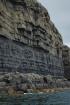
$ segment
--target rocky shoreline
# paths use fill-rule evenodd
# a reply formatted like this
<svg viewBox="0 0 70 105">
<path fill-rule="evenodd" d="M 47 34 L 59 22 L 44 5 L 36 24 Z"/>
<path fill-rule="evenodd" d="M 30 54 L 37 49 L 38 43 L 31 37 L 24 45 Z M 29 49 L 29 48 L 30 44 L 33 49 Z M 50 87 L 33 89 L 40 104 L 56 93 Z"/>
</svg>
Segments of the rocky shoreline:
<svg viewBox="0 0 70 105">
<path fill-rule="evenodd" d="M 50 75 L 45 75 L 47 76 L 41 75 L 40 75 L 32 73 L 22 74 L 24 73 L 15 72 L 17 73 L 8 73 L 2 74 L 1 72 L 0 77 L 0 93 L 2 94 L 6 93 L 5 94 L 16 96 L 19 96 L 24 94 L 25 93 L 43 93 L 41 92 L 46 93 L 51 93 L 49 92 L 53 93 L 52 92 L 62 91 L 66 89 L 69 89 L 70 87 L 70 82 L 65 79 L 66 78 L 61 79 L 57 79 Z"/>
</svg>

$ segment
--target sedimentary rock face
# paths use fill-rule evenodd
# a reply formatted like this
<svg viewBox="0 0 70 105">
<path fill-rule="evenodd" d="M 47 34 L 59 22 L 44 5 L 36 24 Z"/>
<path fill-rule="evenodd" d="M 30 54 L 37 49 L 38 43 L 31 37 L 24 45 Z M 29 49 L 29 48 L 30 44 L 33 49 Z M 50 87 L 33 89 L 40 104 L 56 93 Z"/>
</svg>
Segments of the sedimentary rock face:
<svg viewBox="0 0 70 105">
<path fill-rule="evenodd" d="M 69 79 L 70 81 L 70 48 L 69 47 L 64 45 L 63 48 L 62 52 L 63 60 L 64 70 L 64 74 L 65 78 Z"/>
<path fill-rule="evenodd" d="M 61 76 L 63 75 L 62 56 L 62 44 L 63 46 L 62 38 L 60 34 L 51 21 L 47 10 L 40 4 L 35 0 L 0 0 L 0 50 L 1 58 L 0 62 L 1 62 L 0 66 L 1 70 L 8 71 L 14 71 L 27 72 L 31 72 L 43 74 L 51 74 L 57 76 Z"/>
</svg>

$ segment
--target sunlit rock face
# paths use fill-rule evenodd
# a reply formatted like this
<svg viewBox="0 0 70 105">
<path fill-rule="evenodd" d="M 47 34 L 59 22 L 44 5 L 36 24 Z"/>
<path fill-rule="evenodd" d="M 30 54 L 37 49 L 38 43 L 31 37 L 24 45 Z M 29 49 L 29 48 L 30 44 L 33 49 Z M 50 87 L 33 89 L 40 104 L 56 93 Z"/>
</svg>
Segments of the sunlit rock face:
<svg viewBox="0 0 70 105">
<path fill-rule="evenodd" d="M 17 71 L 25 73 L 31 73 L 31 72 L 45 75 L 50 74 L 55 76 L 56 77 L 61 77 L 63 76 L 63 72 L 62 53 L 62 47 L 63 43 L 62 38 L 60 34 L 50 19 L 48 12 L 44 7 L 35 0 L 0 0 L 0 71 L 3 72 L 11 72 Z"/>
<path fill-rule="evenodd" d="M 70 48 L 68 46 L 64 45 L 63 47 L 62 56 L 63 54 L 63 59 L 64 71 L 64 76 L 68 79 L 70 80 Z"/>
</svg>

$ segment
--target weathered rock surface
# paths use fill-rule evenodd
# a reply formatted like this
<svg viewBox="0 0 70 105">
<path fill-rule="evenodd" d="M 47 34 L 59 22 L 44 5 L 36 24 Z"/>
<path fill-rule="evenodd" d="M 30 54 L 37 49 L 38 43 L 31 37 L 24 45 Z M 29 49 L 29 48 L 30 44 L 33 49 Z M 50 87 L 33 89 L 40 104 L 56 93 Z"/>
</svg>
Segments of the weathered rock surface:
<svg viewBox="0 0 70 105">
<path fill-rule="evenodd" d="M 45 75 L 50 74 L 55 76 L 56 77 L 62 77 L 64 73 L 63 67 L 62 54 L 62 47 L 63 43 L 62 38 L 60 34 L 54 25 L 51 21 L 48 13 L 46 9 L 40 4 L 35 0 L 0 0 L 0 72 L 14 72 L 16 71 L 26 73 L 35 73 Z"/>
<path fill-rule="evenodd" d="M 63 59 L 64 71 L 64 76 L 68 79 L 70 80 L 70 48 L 69 47 L 64 45 L 63 47 L 63 51 L 61 52 L 63 52 L 62 56 L 63 54 Z"/>
<path fill-rule="evenodd" d="M 17 72 L 16 73 L 12 73 L 2 74 L 4 75 L 0 74 L 1 79 L 0 77 L 0 94 L 2 92 L 6 92 L 10 94 L 11 93 L 15 94 L 13 92 L 13 91 L 16 92 L 24 93 L 25 92 L 35 92 L 35 89 L 37 91 L 38 90 L 43 91 L 41 90 L 46 89 L 61 88 L 70 87 L 70 82 L 69 82 L 65 79 L 57 79 L 50 75 L 45 75 L 45 76 L 32 73 L 26 73 L 28 74 L 24 73 L 26 74 Z"/>
</svg>

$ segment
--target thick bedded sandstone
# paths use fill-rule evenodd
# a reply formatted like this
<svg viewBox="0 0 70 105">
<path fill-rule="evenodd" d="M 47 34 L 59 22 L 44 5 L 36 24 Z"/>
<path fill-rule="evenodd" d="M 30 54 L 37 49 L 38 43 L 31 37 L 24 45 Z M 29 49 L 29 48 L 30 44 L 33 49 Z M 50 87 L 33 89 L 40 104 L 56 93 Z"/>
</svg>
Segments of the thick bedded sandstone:
<svg viewBox="0 0 70 105">
<path fill-rule="evenodd" d="M 46 9 L 40 4 L 35 0 L 0 0 L 0 71 L 7 72 L 11 72 L 17 71 L 21 72 L 30 73 L 31 72 L 45 75 L 50 74 L 54 75 L 56 78 L 57 76 L 62 77 L 63 75 L 63 71 L 62 52 L 62 47 L 63 43 L 62 38 L 60 34 L 54 25 L 51 21 L 48 13 Z"/>
</svg>

